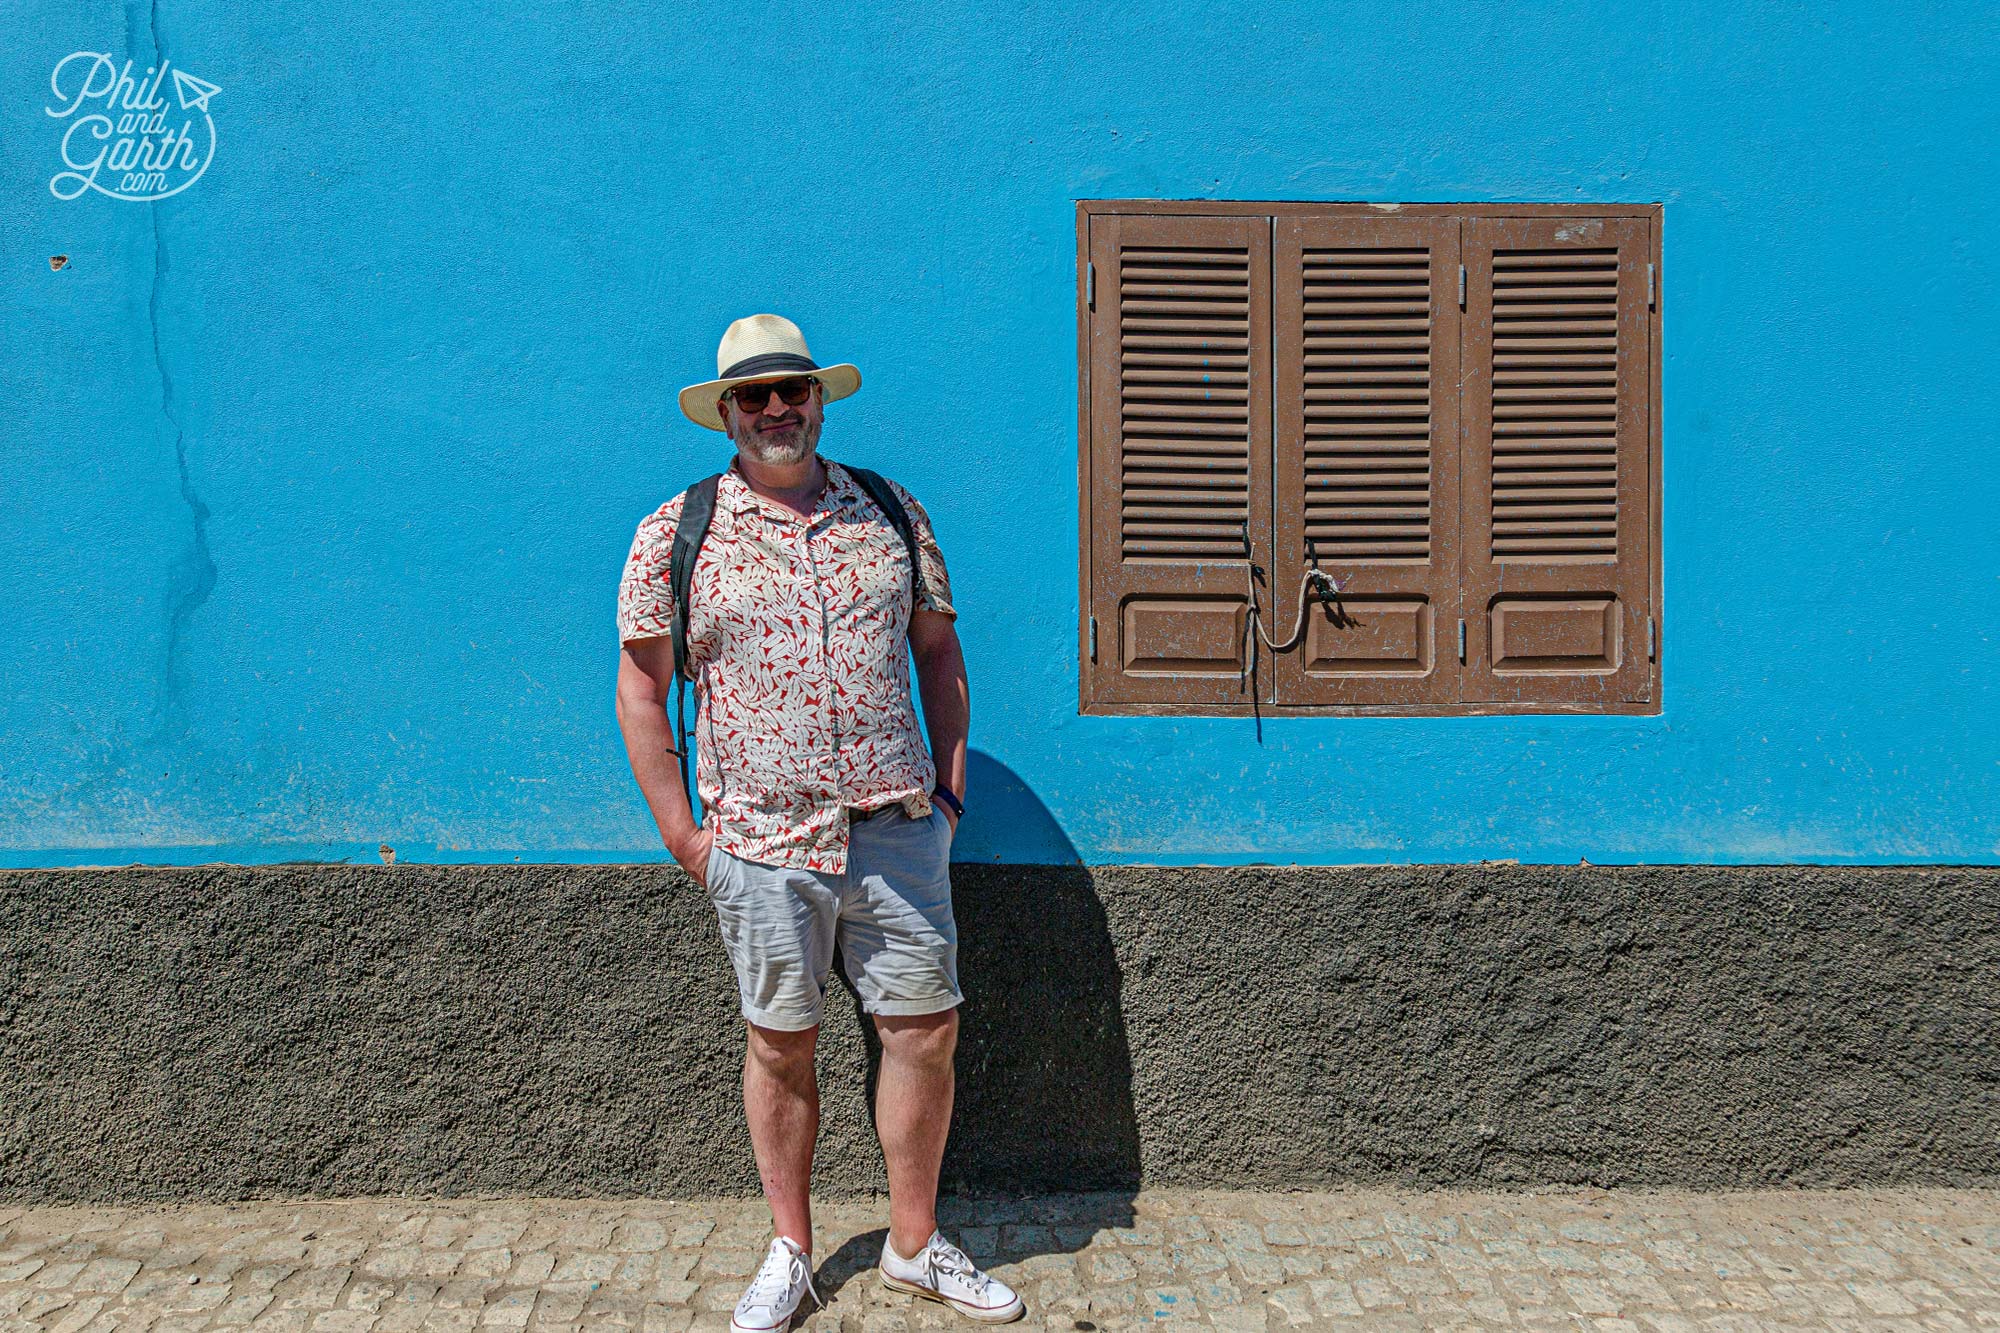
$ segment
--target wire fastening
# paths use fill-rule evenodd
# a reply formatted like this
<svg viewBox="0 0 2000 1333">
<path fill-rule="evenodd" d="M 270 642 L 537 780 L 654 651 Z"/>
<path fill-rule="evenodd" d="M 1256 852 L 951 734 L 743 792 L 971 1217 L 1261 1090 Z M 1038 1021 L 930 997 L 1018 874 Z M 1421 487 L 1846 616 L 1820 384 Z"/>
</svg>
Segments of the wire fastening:
<svg viewBox="0 0 2000 1333">
<path fill-rule="evenodd" d="M 1301 577 L 1295 614 L 1295 629 L 1283 644 L 1274 643 L 1263 627 L 1257 585 L 1266 576 L 1263 567 L 1254 561 L 1246 520 L 1243 527 L 1248 615 L 1245 633 L 1248 641 L 1244 667 L 1239 676 L 1239 684 L 1255 680 L 1259 639 L 1275 654 L 1292 651 L 1302 643 L 1308 623 L 1307 600 L 1322 604 L 1336 602 L 1343 585 L 1331 574 L 1319 567 L 1315 542 L 1308 536 L 1307 542 L 1309 566 Z"/>
</svg>

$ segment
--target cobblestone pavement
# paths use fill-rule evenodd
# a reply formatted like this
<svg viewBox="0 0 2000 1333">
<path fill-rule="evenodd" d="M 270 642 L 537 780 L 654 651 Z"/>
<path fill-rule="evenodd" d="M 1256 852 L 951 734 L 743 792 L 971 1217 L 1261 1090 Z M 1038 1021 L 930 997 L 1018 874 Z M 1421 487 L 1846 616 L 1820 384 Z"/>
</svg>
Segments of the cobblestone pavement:
<svg viewBox="0 0 2000 1333">
<path fill-rule="evenodd" d="M 1255 1330 L 1318 1327 L 1430 1329 L 1537 1326 L 1620 1332 L 2000 1328 L 2000 1192 L 1938 1190 L 1711 1194 L 1648 1192 L 1463 1193 L 1356 1190 L 1294 1195 L 1158 1192 L 947 1204 L 946 1230 L 1029 1300 L 1025 1329 L 1113 1330 L 1172 1323 Z M 99 1331 L 287 1330 L 291 1333 L 388 1333 L 424 1329 L 722 1329 L 768 1238 L 762 1201 L 376 1200 L 145 1208 L 0 1207 L 0 1330 Z M 798 1327 L 847 1333 L 972 1325 L 942 1307 L 883 1292 L 870 1271 L 882 1243 L 885 1203 L 860 1199 L 820 1204 L 816 1283 L 827 1304 Z"/>
</svg>

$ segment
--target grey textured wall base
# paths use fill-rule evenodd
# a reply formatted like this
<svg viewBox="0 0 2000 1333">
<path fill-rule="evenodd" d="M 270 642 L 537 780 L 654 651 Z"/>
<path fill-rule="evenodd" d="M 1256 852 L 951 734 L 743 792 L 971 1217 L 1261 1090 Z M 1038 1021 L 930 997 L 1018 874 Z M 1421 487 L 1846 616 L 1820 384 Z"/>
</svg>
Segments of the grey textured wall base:
<svg viewBox="0 0 2000 1333">
<path fill-rule="evenodd" d="M 1982 868 L 1660 867 L 1097 868 L 959 865 L 954 870 L 967 1001 L 948 1185 L 961 1190 L 1124 1188 L 1131 1185 L 1316 1186 L 1346 1180 L 1708 1186 L 2000 1181 L 2000 869 Z M 391 1193 L 680 1196 L 757 1190 L 737 1095 L 742 1035 L 707 899 L 677 870 L 649 867 L 302 867 L 0 872 L 0 1196 L 15 1200 L 186 1200 Z M 851 999 L 840 991 L 823 1035 L 821 1189 L 877 1189 L 883 1176 L 866 1110 L 868 1053 Z"/>
</svg>

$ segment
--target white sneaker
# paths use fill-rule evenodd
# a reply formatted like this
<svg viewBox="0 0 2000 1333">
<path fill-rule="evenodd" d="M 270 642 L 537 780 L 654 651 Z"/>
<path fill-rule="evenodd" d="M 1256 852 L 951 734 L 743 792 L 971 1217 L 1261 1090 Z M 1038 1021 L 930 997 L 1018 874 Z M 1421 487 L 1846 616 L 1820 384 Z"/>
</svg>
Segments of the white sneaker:
<svg viewBox="0 0 2000 1333">
<path fill-rule="evenodd" d="M 810 1292 L 817 1306 L 820 1302 L 811 1282 L 810 1263 L 804 1252 L 786 1237 L 776 1237 L 750 1286 L 736 1305 L 730 1327 L 734 1333 L 767 1333 L 788 1327 L 804 1295 Z"/>
<path fill-rule="evenodd" d="M 881 1284 L 888 1289 L 942 1302 L 967 1317 L 983 1322 L 1004 1323 L 1020 1317 L 1026 1308 L 1018 1295 L 1002 1281 L 980 1271 L 963 1252 L 934 1230 L 923 1253 L 909 1261 L 896 1254 L 886 1238 L 878 1272 Z"/>
</svg>

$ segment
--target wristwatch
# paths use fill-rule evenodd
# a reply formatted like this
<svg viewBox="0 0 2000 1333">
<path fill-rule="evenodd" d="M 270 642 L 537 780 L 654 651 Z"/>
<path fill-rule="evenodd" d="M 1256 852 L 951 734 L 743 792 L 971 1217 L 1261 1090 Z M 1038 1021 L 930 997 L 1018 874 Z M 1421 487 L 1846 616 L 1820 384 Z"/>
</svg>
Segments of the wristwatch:
<svg viewBox="0 0 2000 1333">
<path fill-rule="evenodd" d="M 953 813 L 959 819 L 963 818 L 964 808 L 959 798 L 940 783 L 932 790 L 931 797 L 942 801 Z"/>
</svg>

